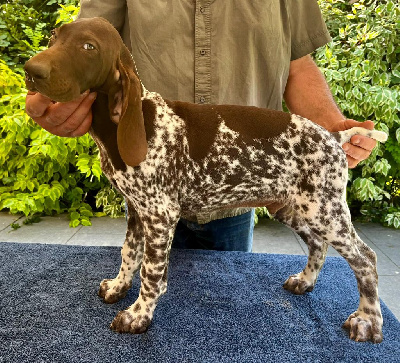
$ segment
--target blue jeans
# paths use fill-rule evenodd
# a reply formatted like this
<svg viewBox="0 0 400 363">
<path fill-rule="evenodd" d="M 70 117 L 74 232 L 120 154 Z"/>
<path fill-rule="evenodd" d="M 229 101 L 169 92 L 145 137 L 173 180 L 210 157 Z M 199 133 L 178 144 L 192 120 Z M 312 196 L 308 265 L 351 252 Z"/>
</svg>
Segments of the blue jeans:
<svg viewBox="0 0 400 363">
<path fill-rule="evenodd" d="M 199 224 L 182 219 L 178 222 L 172 244 L 172 248 L 187 249 L 206 249 L 224 251 L 238 251 L 251 252 L 252 248 L 255 210 L 254 210 L 238 216 L 215 220 L 205 224 Z"/>
</svg>

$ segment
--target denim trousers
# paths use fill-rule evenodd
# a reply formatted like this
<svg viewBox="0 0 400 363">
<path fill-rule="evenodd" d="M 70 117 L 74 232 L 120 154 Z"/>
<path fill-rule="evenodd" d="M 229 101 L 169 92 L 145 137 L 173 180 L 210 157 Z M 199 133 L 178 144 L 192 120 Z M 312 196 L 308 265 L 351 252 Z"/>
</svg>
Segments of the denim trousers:
<svg viewBox="0 0 400 363">
<path fill-rule="evenodd" d="M 189 249 L 204 249 L 224 251 L 238 251 L 251 252 L 252 248 L 255 210 L 253 210 L 238 216 L 215 220 L 205 224 L 199 224 L 182 219 L 178 222 L 172 244 L 172 248 Z"/>
</svg>

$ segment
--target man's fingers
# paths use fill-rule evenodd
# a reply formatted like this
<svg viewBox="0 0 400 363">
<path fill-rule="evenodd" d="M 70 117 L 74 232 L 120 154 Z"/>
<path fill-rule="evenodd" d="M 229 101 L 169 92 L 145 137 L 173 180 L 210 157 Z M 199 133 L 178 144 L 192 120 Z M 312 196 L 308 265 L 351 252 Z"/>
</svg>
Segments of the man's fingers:
<svg viewBox="0 0 400 363">
<path fill-rule="evenodd" d="M 360 123 L 362 124 L 360 126 L 370 130 L 373 130 L 375 125 L 374 126 L 374 122 L 370 120 L 368 120 Z"/>
<path fill-rule="evenodd" d="M 77 129 L 72 132 L 70 136 L 72 137 L 76 137 L 81 136 L 87 133 L 89 130 L 91 126 L 92 122 L 92 114 L 91 109 L 88 114 L 86 116 L 84 120 L 79 126 Z"/>
<path fill-rule="evenodd" d="M 361 127 L 371 130 L 375 129 L 374 128 L 374 122 L 373 122 L 369 120 L 362 122 L 350 119 L 347 119 L 343 121 L 344 128 L 342 129 L 344 130 L 349 129 L 353 127 Z"/>
<path fill-rule="evenodd" d="M 48 98 L 39 93 L 28 91 L 28 93 L 26 99 L 25 111 L 30 117 L 34 119 L 43 116 L 47 109 L 52 103 L 52 101 Z"/>
<path fill-rule="evenodd" d="M 351 138 L 351 144 L 352 144 L 363 149 L 368 151 L 372 151 L 375 147 L 377 143 L 377 141 L 373 139 L 364 136 L 358 135 L 356 135 Z"/>
<path fill-rule="evenodd" d="M 361 160 L 357 160 L 347 155 L 348 168 L 349 167 L 351 169 L 356 167 L 360 161 Z"/>
<path fill-rule="evenodd" d="M 354 145 L 349 143 L 347 143 L 343 144 L 343 148 L 346 153 L 350 168 L 354 167 L 361 161 L 367 159 L 370 155 L 373 148 L 376 143 L 376 141 L 371 139 L 365 138 L 368 139 L 364 141 L 363 140 L 362 145 L 369 148 L 366 148 Z M 367 146 L 364 145 L 367 144 Z"/>
<path fill-rule="evenodd" d="M 346 153 L 347 158 L 348 162 L 349 168 L 353 168 L 357 166 L 359 162 L 366 159 L 370 156 L 371 152 L 376 145 L 377 144 L 376 140 L 360 135 L 356 135 L 351 138 L 350 143 L 343 144 L 343 148 Z M 371 121 L 358 122 L 354 120 L 348 119 L 343 122 L 343 129 L 349 129 L 353 127 L 364 127 L 365 129 L 374 130 L 374 123 Z"/>
<path fill-rule="evenodd" d="M 78 137 L 83 135 L 88 132 L 91 126 L 92 120 L 92 113 L 91 108 L 87 114 L 84 119 L 80 119 L 79 123 L 77 123 L 77 127 L 73 129 L 69 126 L 65 127 L 64 124 L 57 126 L 52 126 L 50 127 L 46 124 L 43 128 L 52 134 L 57 136 L 64 137 Z M 69 121 L 68 119 L 66 122 L 68 126 Z"/>
<path fill-rule="evenodd" d="M 73 132 L 79 128 L 83 121 L 87 121 L 87 115 L 91 112 L 91 107 L 95 99 L 96 94 L 91 94 L 84 98 L 81 102 L 66 119 L 62 123 L 58 125 L 57 130 L 61 135 L 70 136 Z"/>
<path fill-rule="evenodd" d="M 49 126 L 49 122 L 45 122 L 44 128 L 48 131 L 55 135 L 65 137 L 74 137 L 81 136 L 87 132 L 91 128 L 92 116 L 91 107 L 96 97 L 95 92 L 86 97 L 78 106 L 75 110 L 64 122 L 59 125 L 53 126 Z M 39 119 L 37 124 L 41 124 Z"/>
<path fill-rule="evenodd" d="M 76 111 L 82 104 L 84 100 L 88 97 L 89 92 L 86 91 L 78 98 L 72 101 L 63 103 L 57 103 L 51 104 L 48 108 L 46 113 L 41 117 L 45 119 L 40 121 L 43 123 L 47 123 L 50 126 L 58 126 L 66 122 Z M 84 114 L 87 115 L 87 109 Z M 85 107 L 86 103 L 82 105 Z"/>
</svg>

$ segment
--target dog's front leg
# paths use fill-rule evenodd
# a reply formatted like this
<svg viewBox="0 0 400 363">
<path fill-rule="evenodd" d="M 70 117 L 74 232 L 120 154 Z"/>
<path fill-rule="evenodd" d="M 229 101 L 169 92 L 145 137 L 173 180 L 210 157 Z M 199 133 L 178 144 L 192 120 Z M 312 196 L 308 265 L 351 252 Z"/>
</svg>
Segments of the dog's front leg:
<svg viewBox="0 0 400 363">
<path fill-rule="evenodd" d="M 135 274 L 138 270 L 142 261 L 144 248 L 144 228 L 133 206 L 128 201 L 128 219 L 126 237 L 121 252 L 122 261 L 119 273 L 114 279 L 106 279 L 101 282 L 98 294 L 106 303 L 114 303 L 125 297 L 132 284 L 132 280 Z"/>
<path fill-rule="evenodd" d="M 145 243 L 143 260 L 140 272 L 141 278 L 141 286 L 139 296 L 135 303 L 125 310 L 118 313 L 111 325 L 112 330 L 123 333 L 126 332 L 137 334 L 145 332 L 148 328 L 151 322 L 155 308 L 159 299 L 167 290 L 167 277 L 169 254 L 175 227 L 179 218 L 179 213 L 175 210 L 161 207 L 155 212 L 147 211 L 148 214 L 141 216 L 145 232 Z"/>
</svg>

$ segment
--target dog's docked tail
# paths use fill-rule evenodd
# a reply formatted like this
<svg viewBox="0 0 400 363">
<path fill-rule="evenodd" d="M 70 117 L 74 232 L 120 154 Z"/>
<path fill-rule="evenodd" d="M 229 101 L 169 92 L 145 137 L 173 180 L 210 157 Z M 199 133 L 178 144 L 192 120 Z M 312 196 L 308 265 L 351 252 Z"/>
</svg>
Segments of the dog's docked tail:
<svg viewBox="0 0 400 363">
<path fill-rule="evenodd" d="M 373 130 L 369 130 L 362 127 L 354 127 L 352 128 L 344 131 L 334 132 L 332 134 L 338 142 L 341 145 L 347 142 L 349 142 L 352 136 L 357 135 L 365 136 L 376 140 L 380 142 L 384 142 L 386 141 L 388 137 L 386 133 L 382 131 Z"/>
</svg>

